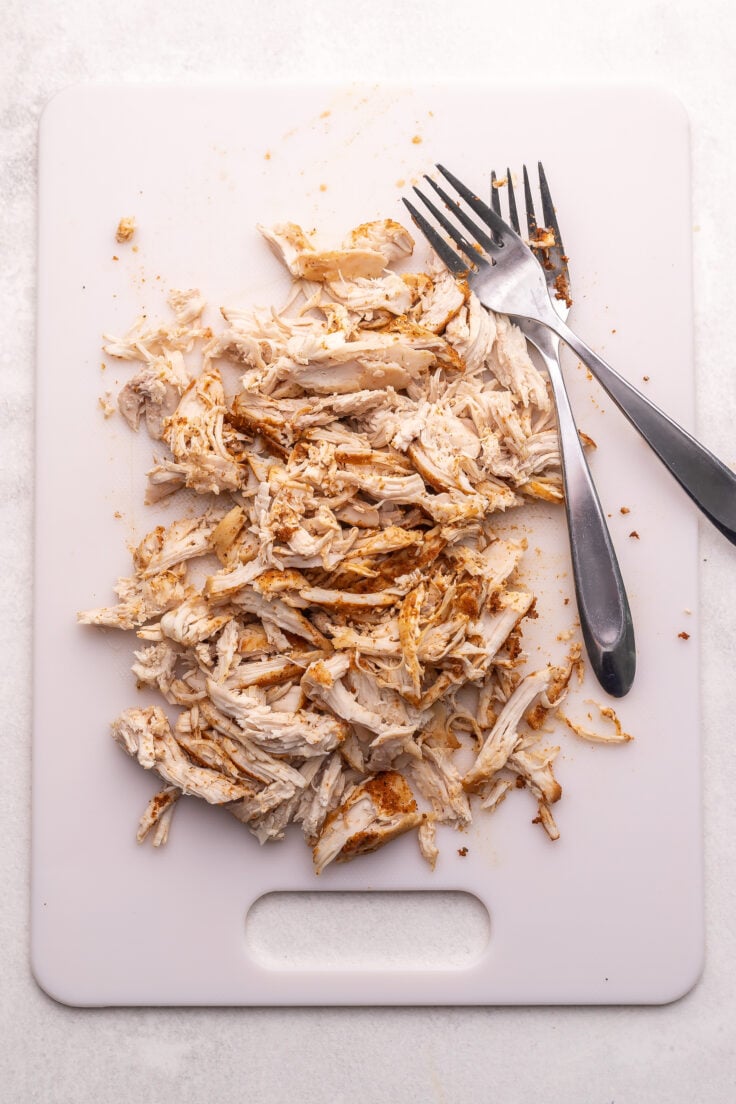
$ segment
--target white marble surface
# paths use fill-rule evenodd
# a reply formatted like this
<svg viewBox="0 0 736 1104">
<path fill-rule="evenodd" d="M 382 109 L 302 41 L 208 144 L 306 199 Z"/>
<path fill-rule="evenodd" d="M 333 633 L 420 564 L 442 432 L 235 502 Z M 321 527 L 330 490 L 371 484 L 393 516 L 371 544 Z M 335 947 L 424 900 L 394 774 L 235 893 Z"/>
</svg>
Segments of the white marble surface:
<svg viewBox="0 0 736 1104">
<path fill-rule="evenodd" d="M 522 6 L 467 0 L 452 17 L 448 3 L 374 0 L 370 5 L 230 1 L 201 6 L 188 0 L 128 0 L 115 6 L 90 0 L 5 0 L 0 5 L 3 46 L 0 74 L 1 143 L 0 272 L 2 382 L 0 386 L 0 552 L 3 641 L 0 895 L 0 1099 L 16 1102 L 204 1102 L 359 1101 L 363 1104 L 545 1100 L 546 1104 L 731 1102 L 736 1096 L 736 880 L 733 854 L 736 820 L 730 790 L 736 771 L 733 752 L 736 552 L 704 524 L 701 531 L 707 895 L 707 963 L 702 981 L 683 1001 L 662 1008 L 538 1009 L 73 1010 L 56 1005 L 35 986 L 28 965 L 28 903 L 32 433 L 35 248 L 35 155 L 38 114 L 52 93 L 74 82 L 95 80 L 192 81 L 314 77 L 341 80 L 439 75 L 538 80 L 649 80 L 679 94 L 692 119 L 698 431 L 703 440 L 730 463 L 736 462 L 731 258 L 736 256 L 732 187 L 736 174 L 736 106 L 732 76 L 736 18 L 727 0 L 698 5 L 679 0 L 621 0 L 614 6 L 558 0 L 529 0 Z M 636 186 L 636 172 L 622 165 L 622 186 Z"/>
</svg>

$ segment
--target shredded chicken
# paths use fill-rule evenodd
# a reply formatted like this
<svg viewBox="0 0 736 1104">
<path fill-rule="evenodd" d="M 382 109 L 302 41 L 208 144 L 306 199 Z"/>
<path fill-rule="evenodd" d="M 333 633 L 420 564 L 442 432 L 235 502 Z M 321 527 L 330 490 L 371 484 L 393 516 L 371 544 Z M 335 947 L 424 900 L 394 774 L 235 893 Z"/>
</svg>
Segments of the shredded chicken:
<svg viewBox="0 0 736 1104">
<path fill-rule="evenodd" d="M 171 293 L 172 321 L 154 326 L 144 317 L 122 338 L 106 336 L 105 353 L 135 366 L 118 397 L 119 410 L 134 430 L 143 420 L 159 451 L 148 477 L 147 502 L 188 491 L 203 496 L 208 508 L 152 530 L 134 550 L 132 574 L 117 583 L 118 603 L 78 614 L 81 623 L 138 631 L 133 671 L 139 685 L 158 691 L 169 708 L 128 709 L 112 724 L 113 735 L 126 752 L 164 781 L 140 820 L 138 838 L 164 844 L 177 800 L 183 793 L 226 807 L 263 842 L 281 838 L 291 823 L 301 825 L 317 873 L 416 828 L 422 855 L 435 866 L 438 825 L 466 829 L 476 806 L 491 812 L 516 788 L 526 788 L 538 802 L 537 820 L 553 840 L 559 833 L 550 809 L 562 794 L 552 768 L 558 748 L 545 742 L 540 729 L 555 717 L 580 654 L 574 648 L 566 665 L 522 673 L 521 622 L 534 614 L 534 597 L 518 581 L 525 546 L 495 536 L 492 516 L 534 498 L 561 500 L 560 460 L 549 387 L 529 357 L 523 335 L 509 319 L 487 312 L 468 288 L 434 261 L 426 274 L 395 271 L 414 249 L 410 233 L 397 222 L 386 220 L 360 225 L 335 248 L 324 248 L 293 222 L 260 230 L 295 282 L 283 310 L 223 309 L 220 333 L 202 323 L 205 301 L 197 290 Z M 223 384 L 223 361 L 240 371 L 240 388 L 229 398 Z M 615 718 L 614 739 L 628 739 Z"/>
</svg>

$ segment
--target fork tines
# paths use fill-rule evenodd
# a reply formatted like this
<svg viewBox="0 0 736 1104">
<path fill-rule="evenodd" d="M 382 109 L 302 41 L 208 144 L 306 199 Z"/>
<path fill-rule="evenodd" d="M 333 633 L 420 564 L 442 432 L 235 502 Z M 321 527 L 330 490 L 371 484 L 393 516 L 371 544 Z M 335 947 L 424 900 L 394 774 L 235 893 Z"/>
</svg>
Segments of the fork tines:
<svg viewBox="0 0 736 1104">
<path fill-rule="evenodd" d="M 500 249 L 514 240 L 520 241 L 520 223 L 514 187 L 510 170 L 506 169 L 506 182 L 509 201 L 509 222 L 502 219 L 498 186 L 491 187 L 491 206 L 486 204 L 465 185 L 442 165 L 438 163 L 437 168 L 473 212 L 490 229 L 491 235 L 469 215 L 459 201 L 451 196 L 435 181 L 425 174 L 424 179 L 443 202 L 445 207 L 467 232 L 468 237 L 417 187 L 412 188 L 416 195 L 475 268 L 482 267 L 486 262 L 478 247 L 493 256 Z M 458 259 L 434 228 L 412 203 L 403 199 L 412 217 L 452 271 L 459 272 L 460 266 Z M 545 227 L 554 232 L 556 246 L 562 253 L 563 247 L 551 194 L 542 163 L 538 162 L 539 186 Z M 539 230 L 527 166 L 523 166 L 523 180 L 527 230 L 533 244 Z M 497 176 L 492 172 L 492 185 L 496 184 Z"/>
</svg>

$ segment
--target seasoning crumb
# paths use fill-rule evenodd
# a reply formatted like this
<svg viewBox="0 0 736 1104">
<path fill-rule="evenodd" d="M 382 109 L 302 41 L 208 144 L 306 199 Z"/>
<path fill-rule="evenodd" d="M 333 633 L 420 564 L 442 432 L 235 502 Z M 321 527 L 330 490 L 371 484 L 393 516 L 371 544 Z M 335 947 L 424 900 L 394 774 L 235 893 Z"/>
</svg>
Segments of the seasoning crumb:
<svg viewBox="0 0 736 1104">
<path fill-rule="evenodd" d="M 270 160 L 272 155 L 270 151 L 266 151 L 264 155 L 264 160 Z"/>
<path fill-rule="evenodd" d="M 622 506 L 620 509 L 620 513 L 623 515 L 629 514 L 631 509 L 626 506 Z"/>
<path fill-rule="evenodd" d="M 685 631 L 682 631 L 678 633 L 678 638 L 685 640 L 687 640 L 691 637 L 689 633 Z"/>
<path fill-rule="evenodd" d="M 140 250 L 139 249 L 138 245 L 134 245 L 132 247 L 131 246 L 132 252 L 136 253 Z"/>
<path fill-rule="evenodd" d="M 630 532 L 629 537 L 635 539 L 640 539 L 640 537 L 637 531 L 635 530 L 634 530 Z"/>
<path fill-rule="evenodd" d="M 106 371 L 107 366 L 105 362 L 101 362 L 100 366 L 100 370 L 104 372 L 105 371 Z"/>
<path fill-rule="evenodd" d="M 119 261 L 119 257 L 117 255 L 113 255 L 112 258 L 112 260 L 116 262 Z"/>
<path fill-rule="evenodd" d="M 323 183 L 319 185 L 319 189 L 322 193 L 327 191 L 327 184 Z"/>
<path fill-rule="evenodd" d="M 565 605 L 569 605 L 570 601 L 570 598 L 568 597 L 567 596 L 564 600 L 563 604 Z"/>
<path fill-rule="evenodd" d="M 404 187 L 406 183 L 405 179 L 401 178 L 396 181 L 396 187 L 400 188 Z"/>
<path fill-rule="evenodd" d="M 421 136 L 417 135 L 412 136 L 412 143 L 415 144 L 421 144 L 422 140 Z"/>
<path fill-rule="evenodd" d="M 503 177 L 493 181 L 493 186 L 495 189 L 499 189 L 507 185 L 508 181 L 508 177 Z"/>
<path fill-rule="evenodd" d="M 320 114 L 320 118 L 326 118 L 330 116 L 331 115 L 331 111 L 329 110 L 325 110 Z"/>
<path fill-rule="evenodd" d="M 116 510 L 113 515 L 115 519 L 122 519 L 122 515 L 121 512 Z"/>
<path fill-rule="evenodd" d="M 642 378 L 644 382 L 649 382 L 650 378 L 648 375 L 644 375 Z"/>
<path fill-rule="evenodd" d="M 617 330 L 615 328 L 610 331 L 611 333 L 612 334 L 616 334 Z"/>
<path fill-rule="evenodd" d="M 132 217 L 124 217 L 119 220 L 115 236 L 117 243 L 123 243 L 131 240 L 135 232 L 135 219 Z"/>
<path fill-rule="evenodd" d="M 467 856 L 468 852 L 468 848 L 467 847 L 463 847 L 459 849 L 458 850 L 458 855 L 462 857 L 463 857 Z"/>
</svg>

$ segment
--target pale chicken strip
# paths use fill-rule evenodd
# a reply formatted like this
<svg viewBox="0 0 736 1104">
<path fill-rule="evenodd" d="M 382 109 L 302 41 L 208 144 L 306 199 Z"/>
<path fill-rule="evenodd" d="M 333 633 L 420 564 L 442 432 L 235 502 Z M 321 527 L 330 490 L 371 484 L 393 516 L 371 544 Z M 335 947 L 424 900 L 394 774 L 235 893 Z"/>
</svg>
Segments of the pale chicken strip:
<svg viewBox="0 0 736 1104">
<path fill-rule="evenodd" d="M 534 700 L 546 690 L 550 681 L 550 672 L 546 669 L 529 675 L 522 680 L 501 712 L 496 723 L 486 739 L 473 765 L 465 775 L 463 782 L 466 789 L 472 789 L 486 781 L 499 770 L 505 767 L 519 739 L 518 728 L 523 716 Z"/>
<path fill-rule="evenodd" d="M 177 744 L 166 716 L 157 706 L 144 709 L 128 709 L 112 724 L 112 733 L 115 740 L 146 769 L 154 769 L 168 783 L 183 793 L 200 797 L 212 804 L 225 804 L 250 795 L 251 789 L 244 784 L 235 782 L 216 771 L 197 766 L 190 761 Z"/>
</svg>

